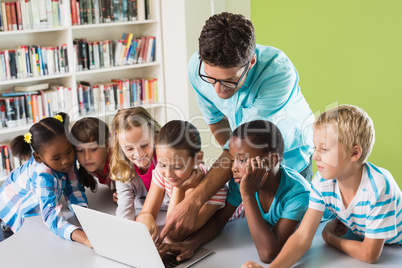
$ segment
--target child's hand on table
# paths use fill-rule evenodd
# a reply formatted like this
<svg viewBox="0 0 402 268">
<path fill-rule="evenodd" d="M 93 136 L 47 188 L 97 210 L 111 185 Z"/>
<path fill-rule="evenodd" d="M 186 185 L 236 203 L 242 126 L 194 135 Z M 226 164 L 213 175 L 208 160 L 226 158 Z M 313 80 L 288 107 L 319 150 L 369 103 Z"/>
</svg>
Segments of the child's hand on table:
<svg viewBox="0 0 402 268">
<path fill-rule="evenodd" d="M 340 237 L 346 234 L 348 230 L 348 228 L 341 222 L 337 219 L 334 219 L 327 223 L 322 232 L 322 236 L 324 240 L 328 243 L 328 238 L 330 235 L 334 235 L 338 237 Z"/>
</svg>

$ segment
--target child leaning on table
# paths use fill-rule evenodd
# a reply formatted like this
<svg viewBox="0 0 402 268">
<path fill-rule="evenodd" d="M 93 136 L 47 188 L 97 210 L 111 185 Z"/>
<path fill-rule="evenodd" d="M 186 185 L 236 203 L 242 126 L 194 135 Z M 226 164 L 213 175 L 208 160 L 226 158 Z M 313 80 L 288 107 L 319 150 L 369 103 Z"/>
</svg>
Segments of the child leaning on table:
<svg viewBox="0 0 402 268">
<path fill-rule="evenodd" d="M 117 199 L 118 206 L 116 212 L 116 216 L 132 220 L 135 220 L 136 214 L 136 209 L 141 208 L 149 190 L 152 178 L 152 173 L 156 166 L 157 162 L 154 145 L 156 137 L 160 130 L 160 126 L 158 122 L 152 118 L 150 114 L 142 107 L 132 107 L 134 108 L 122 109 L 117 112 L 112 123 L 112 153 L 110 165 L 110 173 L 112 180 L 116 181 Z"/>
<path fill-rule="evenodd" d="M 351 105 L 342 105 L 320 115 L 314 122 L 314 142 L 315 150 L 313 158 L 316 162 L 318 170 L 312 182 L 309 207 L 297 231 L 290 237 L 280 253 L 269 267 L 291 267 L 309 248 L 326 207 L 338 218 L 327 223 L 322 233 L 323 239 L 330 245 L 355 258 L 370 263 L 375 263 L 381 254 L 384 244 L 402 244 L 402 196 L 401 191 L 390 173 L 386 170 L 366 162 L 374 144 L 375 136 L 372 120 L 362 109 Z M 341 237 L 349 230 L 362 239 L 361 241 L 351 240 Z M 249 262 L 243 267 L 259 267 Z"/>
<path fill-rule="evenodd" d="M 261 262 L 269 262 L 274 259 L 287 239 L 295 230 L 307 209 L 310 189 L 309 183 L 298 173 L 287 167 L 281 165 L 284 151 L 284 142 L 279 129 L 271 121 L 257 120 L 242 124 L 233 131 L 229 144 L 229 152 L 232 159 L 232 167 L 233 177 L 230 181 L 228 195 L 225 208 L 217 211 L 211 219 L 197 232 L 187 240 L 179 243 L 171 244 L 161 244 L 160 249 L 161 255 L 166 252 L 179 253 L 178 260 L 190 258 L 196 249 L 216 237 L 226 224 L 238 206 L 243 203 L 249 229 Z"/>
<path fill-rule="evenodd" d="M 141 212 L 137 217 L 137 221 L 146 224 L 154 240 L 157 238 L 158 230 L 155 220 L 166 192 L 170 200 L 167 215 L 169 218 L 169 212 L 186 197 L 185 196 L 195 188 L 209 170 L 207 166 L 202 163 L 203 155 L 203 151 L 201 151 L 201 142 L 200 133 L 190 122 L 178 120 L 173 120 L 164 125 L 161 129 L 156 139 L 156 152 L 158 159 L 158 164 L 154 171 L 150 189 Z M 211 217 L 216 211 L 225 205 L 227 190 L 226 186 L 221 189 L 205 203 L 199 212 L 198 220 L 193 230 L 182 234 L 182 237 L 175 237 L 173 241 L 181 241 L 202 227 Z"/>
<path fill-rule="evenodd" d="M 75 147 L 77 159 L 80 165 L 78 172 L 80 183 L 95 192 L 97 188 L 97 183 L 94 177 L 98 179 L 99 183 L 106 185 L 112 190 L 115 190 L 115 181 L 112 181 L 110 177 L 110 170 L 109 165 L 111 153 L 109 142 L 109 129 L 106 123 L 97 118 L 91 117 L 85 117 L 76 122 L 73 126 L 71 130 L 72 141 Z M 114 192 L 114 199 L 117 203 L 117 194 Z"/>
<path fill-rule="evenodd" d="M 0 189 L 0 217 L 4 226 L 9 228 L 15 233 L 22 226 L 24 218 L 41 214 L 45 225 L 55 234 L 63 238 L 79 242 L 91 247 L 86 235 L 82 230 L 66 221 L 62 212 L 62 205 L 58 202 L 63 194 L 70 205 L 74 204 L 87 207 L 87 202 L 84 187 L 78 182 L 76 172 L 74 149 L 65 130 L 69 127 L 66 114 L 61 113 L 53 117 L 45 118 L 34 124 L 24 136 L 18 136 L 11 141 L 11 149 L 13 154 L 21 158 L 33 154 L 25 163 L 10 174 Z"/>
</svg>

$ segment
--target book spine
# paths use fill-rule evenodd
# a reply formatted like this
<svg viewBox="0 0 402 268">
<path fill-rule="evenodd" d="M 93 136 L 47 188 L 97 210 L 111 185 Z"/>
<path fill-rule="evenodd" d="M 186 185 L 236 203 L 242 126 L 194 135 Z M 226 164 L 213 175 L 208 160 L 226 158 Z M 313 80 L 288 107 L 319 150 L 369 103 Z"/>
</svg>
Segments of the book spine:
<svg viewBox="0 0 402 268">
<path fill-rule="evenodd" d="M 99 54 L 100 68 L 105 67 L 104 60 L 104 50 L 103 52 L 104 44 L 103 46 L 104 41 L 99 41 L 99 45 L 98 46 L 99 52 L 98 52 Z"/>
<path fill-rule="evenodd" d="M 114 66 L 110 64 L 110 53 L 109 49 L 110 49 L 109 45 L 109 41 L 107 40 L 106 39 L 103 43 L 103 53 L 104 53 L 103 57 L 104 63 L 104 67 L 109 67 Z"/>
<path fill-rule="evenodd" d="M 8 26 L 8 31 L 12 31 L 13 30 L 13 26 L 11 10 L 11 4 L 7 2 L 6 4 L 5 2 L 6 11 L 6 15 Z"/>
<path fill-rule="evenodd" d="M 1 0 L 0 3 L 0 31 L 4 31 L 3 24 L 3 18 L 2 11 Z"/>
<path fill-rule="evenodd" d="M 47 19 L 46 4 L 46 0 L 39 0 L 39 12 L 40 24 L 40 28 L 46 28 L 47 26 Z"/>
<path fill-rule="evenodd" d="M 33 123 L 39 122 L 38 121 L 40 120 L 39 115 L 38 97 L 37 95 L 33 95 L 31 96 L 32 100 L 32 107 Z"/>
<path fill-rule="evenodd" d="M 2 148 L 2 151 L 4 151 L 4 156 L 3 156 L 5 161 L 5 165 L 6 175 L 9 175 L 11 171 L 10 161 L 9 156 L 8 147 L 4 145 Z"/>
<path fill-rule="evenodd" d="M 45 0 L 46 6 L 46 10 L 47 26 L 45 26 L 49 28 L 53 27 L 53 17 L 52 4 L 52 0 Z"/>
<path fill-rule="evenodd" d="M 10 5 L 11 14 L 12 24 L 12 29 L 13 31 L 17 31 L 18 29 L 17 17 L 16 4 L 15 2 L 11 2 Z"/>
<path fill-rule="evenodd" d="M 26 2 L 26 9 L 28 20 L 27 22 L 29 30 L 30 29 L 34 29 L 34 22 L 33 13 L 32 13 L 33 11 L 32 6 L 33 2 L 32 1 L 34 0 L 25 0 Z"/>
<path fill-rule="evenodd" d="M 89 68 L 90 70 L 95 69 L 94 52 L 94 44 L 93 42 L 89 42 L 88 45 L 88 52 L 89 64 Z"/>
<path fill-rule="evenodd" d="M 64 61 L 65 67 L 65 71 L 66 73 L 69 72 L 69 66 L 68 55 L 68 51 L 67 44 L 63 44 L 61 47 L 63 51 Z"/>
<path fill-rule="evenodd" d="M 28 26 L 29 19 L 27 17 L 27 2 L 26 4 L 25 0 L 20 0 L 19 3 L 21 11 L 21 16 L 22 28 L 23 30 L 27 30 L 29 29 Z"/>
<path fill-rule="evenodd" d="M 33 28 L 35 29 L 37 29 L 41 28 L 40 8 L 39 6 L 40 4 L 39 0 L 31 0 L 31 5 L 33 21 Z"/>
<path fill-rule="evenodd" d="M 77 19 L 77 13 L 76 4 L 76 0 L 70 0 L 70 5 L 71 19 L 72 25 L 76 25 L 78 24 Z"/>
<path fill-rule="evenodd" d="M 94 42 L 93 45 L 94 61 L 94 63 L 95 69 L 99 69 L 100 67 L 99 49 L 99 42 Z"/>
<path fill-rule="evenodd" d="M 77 96 L 79 107 L 79 114 L 81 115 L 85 115 L 84 102 L 83 89 L 82 85 L 77 85 Z"/>
<path fill-rule="evenodd" d="M 53 27 L 60 27 L 61 24 L 59 14 L 59 10 L 60 6 L 59 4 L 59 0 L 51 0 L 52 12 L 52 17 Z"/>
<path fill-rule="evenodd" d="M 93 12 L 94 16 L 93 19 L 94 17 L 93 23 L 99 24 L 100 22 L 101 24 L 101 1 L 99 0 L 94 0 L 94 8 Z"/>
<path fill-rule="evenodd" d="M 1 3 L 1 7 L 2 19 L 2 31 L 8 31 L 8 25 L 7 16 L 6 7 L 6 3 L 2 2 L 4 3 Z"/>
<path fill-rule="evenodd" d="M 22 19 L 21 6 L 21 2 L 19 1 L 17 2 L 15 2 L 16 12 L 17 22 L 17 26 L 18 30 L 22 30 L 24 29 L 23 26 Z"/>
</svg>

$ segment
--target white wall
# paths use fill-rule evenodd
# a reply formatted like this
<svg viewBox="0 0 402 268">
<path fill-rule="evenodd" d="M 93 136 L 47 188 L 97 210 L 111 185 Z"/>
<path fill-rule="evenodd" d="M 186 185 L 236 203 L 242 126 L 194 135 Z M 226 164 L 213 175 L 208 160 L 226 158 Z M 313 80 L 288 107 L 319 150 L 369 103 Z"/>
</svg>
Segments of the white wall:
<svg viewBox="0 0 402 268">
<path fill-rule="evenodd" d="M 235 13 L 240 13 L 250 19 L 250 0 L 161 0 L 162 26 L 164 52 L 165 86 L 166 90 L 165 95 L 168 106 L 167 115 L 167 121 L 175 119 L 187 120 L 194 124 L 200 132 L 204 148 L 205 158 L 206 164 L 211 165 L 216 158 L 221 154 L 221 148 L 213 137 L 207 125 L 202 118 L 202 114 L 198 108 L 194 91 L 188 80 L 187 73 L 187 64 L 189 59 L 194 52 L 198 50 L 198 37 L 205 22 L 211 15 L 225 11 Z"/>
</svg>

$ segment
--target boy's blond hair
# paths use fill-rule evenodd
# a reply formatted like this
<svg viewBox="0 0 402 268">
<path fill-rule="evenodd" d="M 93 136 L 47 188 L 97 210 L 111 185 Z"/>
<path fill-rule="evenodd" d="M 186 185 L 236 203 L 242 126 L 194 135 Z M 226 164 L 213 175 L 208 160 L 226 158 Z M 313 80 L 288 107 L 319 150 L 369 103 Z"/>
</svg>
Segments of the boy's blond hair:
<svg viewBox="0 0 402 268">
<path fill-rule="evenodd" d="M 344 145 L 347 151 L 351 151 L 356 144 L 362 148 L 362 155 L 357 163 L 364 164 L 370 154 L 374 144 L 375 138 L 375 132 L 372 120 L 365 111 L 358 107 L 351 105 L 341 105 L 323 113 L 316 118 L 314 124 L 314 128 L 318 128 L 327 125 L 333 125 L 333 129 L 338 137 L 338 141 Z"/>
</svg>

